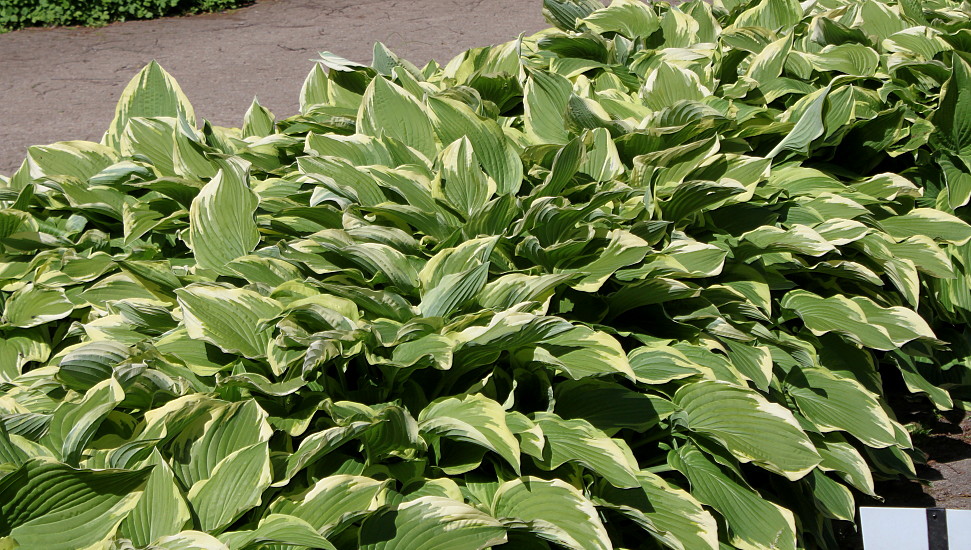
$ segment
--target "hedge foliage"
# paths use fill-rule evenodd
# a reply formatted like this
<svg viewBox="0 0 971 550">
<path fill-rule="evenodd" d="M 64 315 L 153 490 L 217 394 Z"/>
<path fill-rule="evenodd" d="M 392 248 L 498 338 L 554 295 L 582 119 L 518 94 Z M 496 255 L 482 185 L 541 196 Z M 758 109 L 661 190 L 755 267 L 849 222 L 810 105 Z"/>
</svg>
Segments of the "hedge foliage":
<svg viewBox="0 0 971 550">
<path fill-rule="evenodd" d="M 949 0 L 693 0 L 677 7 L 634 0 L 544 0 L 552 29 L 419 68 L 377 43 L 370 67 L 324 52 L 302 85 L 299 114 L 281 120 L 254 101 L 238 129 L 218 127 L 200 118 L 173 77 L 152 62 L 125 89 L 101 143 L 74 141 L 31 147 L 20 169 L 0 185 L 0 548 L 143 550 L 612 550 L 844 550 L 837 528 L 854 521 L 857 503 L 879 495 L 879 480 L 914 476 L 919 453 L 884 397 L 895 383 L 944 411 L 967 407 L 971 376 L 971 8 Z"/>
<path fill-rule="evenodd" d="M 75 25 L 98 26 L 117 21 L 140 19 L 149 19 L 178 14 L 210 12 L 235 8 L 248 3 L 246 0 L 5 0 L 0 3 L 0 33 L 26 27 Z"/>
</svg>

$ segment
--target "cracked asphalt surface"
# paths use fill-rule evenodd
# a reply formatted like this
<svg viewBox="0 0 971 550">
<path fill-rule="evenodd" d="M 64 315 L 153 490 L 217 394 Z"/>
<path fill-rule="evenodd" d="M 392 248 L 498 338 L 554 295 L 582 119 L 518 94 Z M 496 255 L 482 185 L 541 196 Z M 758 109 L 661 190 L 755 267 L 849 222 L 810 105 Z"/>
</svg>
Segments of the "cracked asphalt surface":
<svg viewBox="0 0 971 550">
<path fill-rule="evenodd" d="M 28 146 L 75 139 L 98 141 L 109 124 L 119 95 L 135 73 L 153 59 L 174 75 L 192 103 L 198 116 L 224 126 L 239 126 L 254 96 L 281 119 L 297 113 L 299 89 L 319 51 L 329 51 L 351 60 L 370 63 L 374 41 L 381 41 L 397 54 L 420 65 L 433 58 L 442 63 L 468 48 L 511 41 L 521 32 L 532 33 L 547 27 L 541 12 L 542 0 L 259 0 L 251 6 L 224 13 L 117 23 L 101 28 L 27 29 L 0 35 L 0 174 L 9 175 L 19 167 Z"/>
</svg>

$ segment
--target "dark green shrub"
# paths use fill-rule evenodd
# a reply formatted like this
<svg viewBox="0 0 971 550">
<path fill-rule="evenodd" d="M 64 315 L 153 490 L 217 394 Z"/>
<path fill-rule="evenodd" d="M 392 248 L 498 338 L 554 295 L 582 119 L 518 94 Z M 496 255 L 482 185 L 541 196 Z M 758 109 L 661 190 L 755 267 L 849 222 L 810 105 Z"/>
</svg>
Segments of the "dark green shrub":
<svg viewBox="0 0 971 550">
<path fill-rule="evenodd" d="M 25 27 L 75 25 L 95 26 L 104 25 L 111 22 L 135 19 L 148 19 L 178 14 L 208 12 L 234 8 L 249 3 L 245 0 L 51 0 L 6 0 L 0 4 L 0 33 Z"/>
</svg>

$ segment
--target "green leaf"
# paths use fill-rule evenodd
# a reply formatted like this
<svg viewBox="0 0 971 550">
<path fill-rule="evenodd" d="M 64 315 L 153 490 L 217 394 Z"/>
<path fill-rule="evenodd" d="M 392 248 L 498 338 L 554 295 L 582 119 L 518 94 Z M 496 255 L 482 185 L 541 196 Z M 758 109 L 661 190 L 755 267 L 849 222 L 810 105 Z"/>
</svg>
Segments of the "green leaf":
<svg viewBox="0 0 971 550">
<path fill-rule="evenodd" d="M 631 450 L 623 440 L 611 438 L 583 419 L 565 420 L 552 413 L 535 413 L 533 419 L 541 429 L 546 439 L 546 450 L 543 455 L 548 457 L 549 467 L 556 468 L 568 462 L 576 463 L 600 475 L 614 486 L 623 488 L 639 486 L 636 476 L 639 469 Z"/>
<path fill-rule="evenodd" d="M 788 29 L 796 25 L 803 17 L 803 8 L 797 0 L 763 0 L 752 7 L 741 13 L 735 21 L 736 27 L 761 27 L 771 30 Z"/>
<path fill-rule="evenodd" d="M 524 104 L 525 113 L 524 120 L 525 132 L 535 144 L 546 143 L 564 145 L 570 141 L 569 135 L 563 119 L 572 90 L 570 81 L 556 74 L 538 70 L 529 72 L 529 77 L 524 88 Z"/>
<path fill-rule="evenodd" d="M 912 310 L 899 306 L 885 308 L 862 296 L 850 299 L 840 295 L 824 298 L 803 290 L 792 290 L 779 303 L 784 308 L 795 311 L 814 334 L 820 335 L 832 331 L 839 332 L 868 347 L 880 350 L 892 350 L 912 340 L 919 338 L 935 339 L 934 335 L 927 323 Z"/>
<path fill-rule="evenodd" d="M 60 381 L 70 388 L 81 391 L 86 391 L 95 385 L 111 377 L 115 367 L 129 357 L 129 347 L 120 343 L 108 341 L 96 341 L 84 343 L 71 349 L 60 361 L 57 377 Z"/>
<path fill-rule="evenodd" d="M 849 443 L 838 433 L 829 433 L 825 437 L 813 440 L 822 459 L 818 468 L 823 471 L 834 471 L 844 480 L 855 488 L 868 495 L 875 496 L 874 482 L 869 465 L 857 449 Z"/>
<path fill-rule="evenodd" d="M 617 32 L 631 39 L 640 38 L 647 38 L 660 28 L 660 20 L 652 9 L 643 3 L 636 0 L 614 0 L 609 7 L 596 10 L 582 19 L 583 23 L 590 29 L 598 33 Z"/>
<path fill-rule="evenodd" d="M 187 498 L 200 527 L 205 531 L 219 533 L 244 513 L 261 503 L 261 495 L 272 481 L 268 447 L 265 441 L 244 448 L 234 452 L 219 462 L 213 470 L 211 476 L 194 484 L 187 494 Z"/>
<path fill-rule="evenodd" d="M 852 522 L 855 517 L 855 504 L 852 492 L 845 486 L 830 478 L 817 469 L 806 480 L 811 489 L 815 503 L 823 514 L 834 519 Z"/>
<path fill-rule="evenodd" d="M 265 137 L 274 133 L 274 118 L 273 113 L 261 105 L 256 97 L 252 103 L 244 116 L 242 131 L 243 137 Z"/>
<path fill-rule="evenodd" d="M 617 269 L 640 262 L 651 249 L 650 245 L 639 237 L 627 231 L 617 230 L 610 235 L 610 241 L 597 259 L 577 270 L 577 274 L 583 277 L 571 286 L 577 290 L 584 292 L 597 292 Z"/>
<path fill-rule="evenodd" d="M 543 185 L 542 194 L 548 196 L 558 196 L 569 186 L 574 182 L 574 178 L 580 170 L 587 163 L 585 142 L 581 137 L 576 137 L 558 150 L 553 158 L 552 165 Z"/>
<path fill-rule="evenodd" d="M 272 431 L 267 421 L 267 414 L 253 399 L 231 403 L 217 403 L 204 409 L 204 414 L 200 414 L 184 425 L 174 434 L 167 450 L 174 460 L 172 464 L 174 472 L 184 487 L 190 488 L 213 476 L 218 466 L 230 456 L 244 449 L 268 440 Z"/>
<path fill-rule="evenodd" d="M 510 273 L 498 277 L 488 283 L 479 294 L 477 298 L 480 305 L 485 308 L 499 310 L 509 309 L 523 302 L 532 301 L 543 302 L 552 295 L 556 287 L 570 279 L 573 275 L 567 274 L 555 275 L 551 274 L 534 276 L 515 273 Z"/>
<path fill-rule="evenodd" d="M 68 298 L 62 288 L 42 288 L 29 284 L 14 292 L 7 298 L 3 315 L 3 322 L 9 326 L 24 328 L 29 328 L 64 318 L 71 314 L 74 309 L 74 305 Z"/>
<path fill-rule="evenodd" d="M 930 118 L 937 130 L 936 134 L 952 152 L 961 155 L 971 154 L 971 123 L 968 118 L 971 113 L 971 66 L 961 55 L 955 54 L 952 58 L 950 79 L 945 83 L 938 108 Z"/>
<path fill-rule="evenodd" d="M 67 141 L 52 144 L 47 146 L 33 146 L 28 148 L 28 158 L 30 165 L 30 174 L 32 178 L 67 176 L 86 181 L 119 160 L 118 153 L 109 147 L 95 143 L 83 141 Z"/>
<path fill-rule="evenodd" d="M 307 522 L 318 532 L 326 534 L 337 526 L 375 510 L 384 504 L 384 493 L 387 482 L 375 480 L 367 477 L 338 474 L 325 477 L 298 494 L 281 496 L 271 504 L 269 510 L 274 514 L 285 514 Z"/>
<path fill-rule="evenodd" d="M 494 516 L 524 522 L 527 529 L 538 537 L 574 550 L 608 550 L 613 548 L 606 529 L 602 523 L 592 502 L 572 486 L 559 479 L 547 480 L 534 477 L 522 477 L 502 484 L 494 496 L 491 511 Z"/>
<path fill-rule="evenodd" d="M 228 547 L 215 537 L 198 531 L 184 531 L 178 534 L 160 538 L 152 544 L 153 549 L 164 550 L 228 550 Z"/>
<path fill-rule="evenodd" d="M 186 330 L 191 338 L 204 340 L 217 346 L 229 353 L 235 353 L 248 357 L 260 357 L 265 355 L 270 336 L 269 328 L 260 328 L 260 321 L 274 317 L 281 309 L 280 304 L 274 300 L 262 296 L 251 290 L 233 288 L 229 286 L 210 283 L 190 285 L 177 291 L 179 304 L 183 312 Z"/>
<path fill-rule="evenodd" d="M 755 391 L 718 381 L 700 381 L 683 386 L 675 393 L 673 403 L 684 411 L 688 429 L 717 441 L 729 452 L 742 462 L 750 462 L 793 480 L 799 479 L 808 474 L 821 460 L 813 445 L 791 412 L 781 405 L 770 402 Z"/>
<path fill-rule="evenodd" d="M 156 449 L 144 465 L 154 467 L 144 488 L 142 497 L 121 524 L 119 533 L 133 542 L 136 546 L 146 546 L 164 536 L 176 535 L 191 522 L 192 517 L 188 506 L 171 469 Z"/>
<path fill-rule="evenodd" d="M 617 489 L 606 485 L 595 502 L 599 505 L 616 510 L 633 521 L 664 545 L 675 550 L 718 549 L 718 528 L 714 517 L 689 493 L 670 484 L 657 475 L 642 470 L 638 475 L 641 487 L 632 489 Z"/>
<path fill-rule="evenodd" d="M 608 334 L 581 326 L 575 326 L 570 330 L 562 332 L 544 341 L 533 353 L 532 360 L 552 365 L 572 379 L 579 379 L 591 376 L 602 376 L 610 374 L 621 374 L 632 380 L 635 375 L 619 342 Z"/>
<path fill-rule="evenodd" d="M 337 550 L 332 544 L 317 533 L 311 525 L 293 516 L 271 514 L 263 519 L 255 529 L 244 531 L 236 531 L 222 534 L 220 538 L 232 550 L 240 549 L 262 544 L 271 543 L 293 546 L 304 546 L 326 550 Z"/>
<path fill-rule="evenodd" d="M 442 161 L 443 167 L 441 176 L 444 181 L 440 194 L 461 212 L 470 216 L 480 211 L 495 192 L 495 183 L 490 181 L 480 167 L 478 159 L 468 138 L 464 137 L 447 146 L 442 153 Z"/>
<path fill-rule="evenodd" d="M 786 150 L 791 150 L 803 153 L 809 153 L 809 144 L 824 133 L 823 108 L 831 86 L 828 86 L 809 95 L 805 99 L 808 103 L 792 129 L 766 156 L 772 158 Z M 767 4 L 769 0 L 764 0 L 762 4 Z"/>
<path fill-rule="evenodd" d="M 465 442 L 485 448 L 502 456 L 514 469 L 518 474 L 520 469 L 519 444 L 506 422 L 506 413 L 498 403 L 486 397 L 473 394 L 436 400 L 423 409 L 418 418 L 419 428 L 427 442 L 434 445 L 439 438 L 447 438 Z M 460 470 L 471 469 L 479 465 L 477 461 L 472 464 L 464 465 Z M 463 473 L 454 468 L 450 468 L 449 473 Z M 439 456 L 440 463 L 444 462 L 447 456 Z"/>
<path fill-rule="evenodd" d="M 422 105 L 410 94 L 396 84 L 380 76 L 372 79 L 362 99 L 357 117 L 357 131 L 377 138 L 389 136 L 418 151 L 428 158 L 434 158 L 437 149 L 432 124 Z"/>
<path fill-rule="evenodd" d="M 33 361 L 42 362 L 47 361 L 51 354 L 51 348 L 46 331 L 42 328 L 21 330 L 16 329 L 7 331 L 4 336 L 0 338 L 0 379 L 7 381 L 17 378 L 21 375 L 26 364 Z"/>
<path fill-rule="evenodd" d="M 422 295 L 422 300 L 417 307 L 424 317 L 447 317 L 476 296 L 486 284 L 490 264 L 486 262 L 457 273 L 450 273 L 443 276 L 435 285 Z"/>
<path fill-rule="evenodd" d="M 697 33 L 700 28 L 697 20 L 684 12 L 677 6 L 674 6 L 661 17 L 661 26 L 665 42 L 673 47 L 679 47 L 686 48 L 698 43 L 698 37 Z"/>
<path fill-rule="evenodd" d="M 596 128 L 585 133 L 585 140 L 588 146 L 584 161 L 579 170 L 602 182 L 618 179 L 625 172 L 625 168 L 619 157 L 617 148 L 610 135 L 609 131 L 603 128 Z"/>
<path fill-rule="evenodd" d="M 425 496 L 401 504 L 396 507 L 379 510 L 365 520 L 360 531 L 358 548 L 365 550 L 479 550 L 506 542 L 506 530 L 498 520 L 466 504 L 447 498 L 432 496 Z"/>
<path fill-rule="evenodd" d="M 121 136 L 119 145 L 121 153 L 126 156 L 142 155 L 150 161 L 154 169 L 163 176 L 176 176 L 175 165 L 175 139 L 177 119 L 172 117 L 133 117 L 128 122 Z"/>
<path fill-rule="evenodd" d="M 965 244 L 971 237 L 971 225 L 950 214 L 935 209 L 925 208 L 917 208 L 901 216 L 895 216 L 880 221 L 881 227 L 894 238 L 901 240 L 911 237 L 921 235 L 955 244 Z"/>
<path fill-rule="evenodd" d="M 793 372 L 787 380 L 794 385 L 789 387 L 787 391 L 793 398 L 801 413 L 821 431 L 845 430 L 870 447 L 884 447 L 896 444 L 893 424 L 880 404 L 877 397 L 855 380 L 842 377 L 825 369 L 803 368 Z"/>
<path fill-rule="evenodd" d="M 309 464 L 333 451 L 348 441 L 359 436 L 372 427 L 372 422 L 358 421 L 342 426 L 338 426 L 317 432 L 303 439 L 297 450 L 286 459 L 286 465 L 284 479 L 276 482 L 274 486 L 284 485 L 298 472 Z"/>
<path fill-rule="evenodd" d="M 154 347 L 162 354 L 168 358 L 184 365 L 198 376 L 210 376 L 226 368 L 233 356 L 223 353 L 216 347 L 202 340 L 196 340 L 191 338 L 185 329 L 179 328 L 167 333 L 154 342 Z"/>
<path fill-rule="evenodd" d="M 77 466 L 82 453 L 106 417 L 125 397 L 125 392 L 115 378 L 109 378 L 93 386 L 78 403 L 64 401 L 55 409 L 46 435 L 42 441 L 48 448 L 52 450 L 67 464 Z"/>
<path fill-rule="evenodd" d="M 693 445 L 689 444 L 669 453 L 669 463 L 689 480 L 692 490 L 692 495 L 702 503 L 715 509 L 725 520 L 729 528 L 730 543 L 735 547 L 757 550 L 796 550 L 795 521 L 790 511 L 764 498 L 726 473 Z"/>
<path fill-rule="evenodd" d="M 228 162 L 210 182 L 205 185 L 193 201 L 189 211 L 189 245 L 199 266 L 227 275 L 233 274 L 227 267 L 230 262 L 253 251 L 260 239 L 254 215 L 259 203 L 257 196 L 248 186 L 248 167 L 239 162 Z"/>
<path fill-rule="evenodd" d="M 765 46 L 752 60 L 745 75 L 759 83 L 767 83 L 773 79 L 780 77 L 785 66 L 786 60 L 793 45 L 793 35 L 789 34 Z"/>
<path fill-rule="evenodd" d="M 632 351 L 629 356 L 629 362 L 639 381 L 650 384 L 664 384 L 672 381 L 710 373 L 710 370 L 690 360 L 681 351 L 669 346 L 643 346 Z"/>
<path fill-rule="evenodd" d="M 554 412 L 567 420 L 577 418 L 586 420 L 594 426 L 608 434 L 612 434 L 622 429 L 630 429 L 640 432 L 646 431 L 667 418 L 675 411 L 674 405 L 667 399 L 633 390 L 614 382 L 592 379 L 577 380 L 559 383 L 556 388 Z"/>
<path fill-rule="evenodd" d="M 466 105 L 457 101 L 441 98 L 429 97 L 427 101 L 428 111 L 436 134 L 441 143 L 452 143 L 466 136 L 485 172 L 494 180 L 497 194 L 514 194 L 518 192 L 523 178 L 523 164 L 517 152 L 498 124 L 494 120 L 481 118 Z"/>
<path fill-rule="evenodd" d="M 119 140 L 130 119 L 137 117 L 184 117 L 190 125 L 195 125 L 195 115 L 191 105 L 174 78 L 153 61 L 135 76 L 124 89 L 116 107 L 115 115 L 101 143 L 118 150 L 120 149 Z"/>
<path fill-rule="evenodd" d="M 763 226 L 741 235 L 743 239 L 748 241 L 760 248 L 770 251 L 781 251 L 792 252 L 812 256 L 820 256 L 837 249 L 825 238 L 812 228 L 801 224 L 794 224 L 786 230 L 775 226 Z"/>
<path fill-rule="evenodd" d="M 326 73 L 321 64 L 315 64 L 301 86 L 300 97 L 300 113 L 307 114 L 314 106 L 327 104 L 330 96 L 329 91 L 330 84 Z"/>
<path fill-rule="evenodd" d="M 106 544 L 114 534 L 119 524 L 136 504 L 141 495 L 141 489 L 150 473 L 149 469 L 133 471 L 111 470 L 79 470 L 60 463 L 44 459 L 31 459 L 0 480 L 0 536 L 9 536 L 23 548 L 41 548 L 53 550 L 73 550 Z"/>
<path fill-rule="evenodd" d="M 696 73 L 668 62 L 661 62 L 654 71 L 647 76 L 641 94 L 647 106 L 656 111 L 672 106 L 681 101 L 701 101 L 712 93 L 702 83 Z"/>
<path fill-rule="evenodd" d="M 847 43 L 846 44 L 832 45 L 827 46 L 818 54 L 810 57 L 812 64 L 818 71 L 837 72 L 857 76 L 873 76 L 879 65 L 880 58 L 875 50 L 861 44 Z"/>
<path fill-rule="evenodd" d="M 629 270 L 622 275 L 618 273 L 618 278 L 625 279 L 640 278 L 648 274 L 659 277 L 690 278 L 700 278 L 717 276 L 723 271 L 728 252 L 717 246 L 688 239 L 680 239 L 673 242 L 658 253 L 649 257 L 643 266 Z"/>
<path fill-rule="evenodd" d="M 596 10 L 603 8 L 603 6 L 598 0 L 543 0 L 543 14 L 548 22 L 563 30 L 576 30 L 577 20 L 588 16 Z"/>
</svg>

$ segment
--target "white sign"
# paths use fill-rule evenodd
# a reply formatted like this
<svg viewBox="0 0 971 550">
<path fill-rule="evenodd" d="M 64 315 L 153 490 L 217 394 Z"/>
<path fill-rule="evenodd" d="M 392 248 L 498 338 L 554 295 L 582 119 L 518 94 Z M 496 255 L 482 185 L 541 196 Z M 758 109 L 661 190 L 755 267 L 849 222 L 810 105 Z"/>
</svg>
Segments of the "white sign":
<svg viewBox="0 0 971 550">
<path fill-rule="evenodd" d="M 865 550 L 971 550 L 971 510 L 949 510 L 933 508 L 894 508 L 860 507 L 860 515 Z"/>
</svg>

